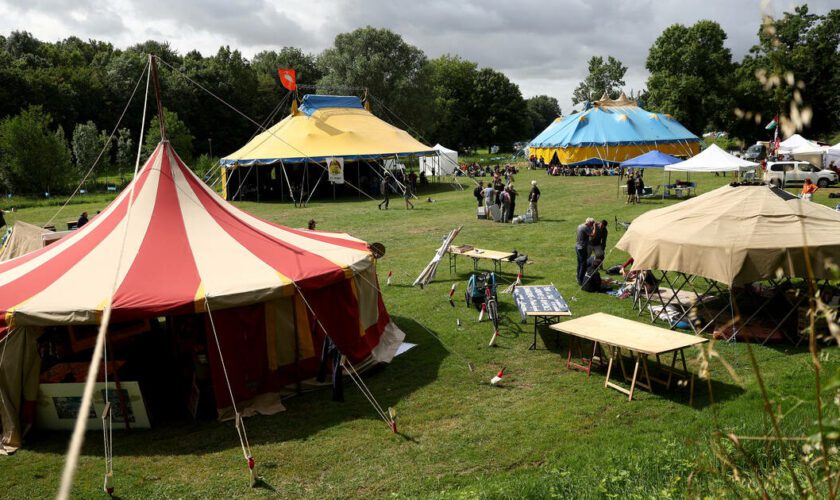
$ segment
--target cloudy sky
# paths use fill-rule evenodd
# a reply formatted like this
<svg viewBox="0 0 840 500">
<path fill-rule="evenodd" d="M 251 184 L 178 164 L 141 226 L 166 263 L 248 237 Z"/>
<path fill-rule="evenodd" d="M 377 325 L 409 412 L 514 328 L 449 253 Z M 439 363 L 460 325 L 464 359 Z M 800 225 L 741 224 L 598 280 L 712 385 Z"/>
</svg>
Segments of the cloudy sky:
<svg viewBox="0 0 840 500">
<path fill-rule="evenodd" d="M 729 35 L 727 44 L 738 59 L 755 43 L 763 6 L 777 15 L 795 5 L 792 1 L 730 0 L 651 0 L 617 1 L 595 0 L 424 0 L 108 0 L 0 0 L 0 33 L 26 29 L 42 40 L 53 41 L 72 35 L 109 41 L 120 48 L 149 39 L 166 40 L 182 54 L 194 48 L 209 56 L 221 45 L 229 45 L 249 56 L 263 49 L 277 49 L 288 44 L 316 53 L 331 45 L 336 34 L 367 25 L 393 29 L 432 58 L 448 52 L 502 71 L 521 87 L 524 96 L 547 94 L 556 97 L 567 112 L 574 87 L 585 77 L 587 60 L 594 55 L 614 55 L 629 67 L 626 91 L 643 89 L 647 75 L 644 64 L 650 46 L 664 28 L 674 23 L 691 24 L 703 18 L 718 21 Z M 810 0 L 811 12 L 824 13 L 838 0 Z"/>
</svg>

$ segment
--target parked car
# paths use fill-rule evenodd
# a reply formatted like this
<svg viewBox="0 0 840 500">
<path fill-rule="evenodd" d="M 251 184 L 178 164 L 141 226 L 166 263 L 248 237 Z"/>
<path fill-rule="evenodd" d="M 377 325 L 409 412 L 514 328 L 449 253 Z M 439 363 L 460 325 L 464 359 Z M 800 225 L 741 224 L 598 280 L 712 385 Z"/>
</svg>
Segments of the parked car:
<svg viewBox="0 0 840 500">
<path fill-rule="evenodd" d="M 759 142 L 754 144 L 747 149 L 743 156 L 744 159 L 755 162 L 759 162 L 767 157 L 768 149 L 767 143 Z"/>
<path fill-rule="evenodd" d="M 838 183 L 838 174 L 830 170 L 825 169 L 821 169 L 808 162 L 800 161 L 772 161 L 767 163 L 767 168 L 764 174 L 764 182 L 779 187 L 786 185 L 792 185 L 803 184 L 806 178 L 809 178 L 820 187 L 824 187 Z"/>
</svg>

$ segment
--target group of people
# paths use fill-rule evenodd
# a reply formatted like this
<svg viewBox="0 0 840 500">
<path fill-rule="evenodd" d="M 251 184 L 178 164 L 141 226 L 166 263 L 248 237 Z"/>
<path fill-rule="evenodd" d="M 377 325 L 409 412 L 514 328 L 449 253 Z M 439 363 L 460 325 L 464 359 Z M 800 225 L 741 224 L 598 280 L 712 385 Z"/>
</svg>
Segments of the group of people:
<svg viewBox="0 0 840 500">
<path fill-rule="evenodd" d="M 414 206 L 411 200 L 416 190 L 417 175 L 412 171 L 408 176 L 402 175 L 402 182 L 397 177 L 389 175 L 384 176 L 380 181 L 379 189 L 383 200 L 379 203 L 378 208 L 388 210 L 389 208 L 391 193 L 402 193 L 405 203 L 406 209 L 413 209 Z"/>
<path fill-rule="evenodd" d="M 576 282 L 586 291 L 599 291 L 601 287 L 601 281 L 598 271 L 604 260 L 608 234 L 608 223 L 605 219 L 597 222 L 591 217 L 586 219 L 584 223 L 579 225 L 576 232 L 576 241 L 575 246 L 577 261 Z"/>
<path fill-rule="evenodd" d="M 560 165 L 550 166 L 546 169 L 547 175 L 558 176 L 613 176 L 619 174 L 619 169 L 617 168 L 605 166 L 589 167 L 590 166 L 575 167 Z"/>
<path fill-rule="evenodd" d="M 501 172 L 495 172 L 492 180 L 486 183 L 480 180 L 473 192 L 478 207 L 485 207 L 485 216 L 491 218 L 491 206 L 497 206 L 501 215 L 501 222 L 512 222 L 515 215 L 516 201 L 518 193 L 514 186 L 512 173 L 506 175 L 507 182 L 503 184 Z M 541 193 L 535 179 L 531 184 L 531 188 L 528 194 L 529 210 L 532 215 L 533 222 L 538 222 L 538 204 Z"/>
<path fill-rule="evenodd" d="M 471 177 L 478 177 L 493 176 L 494 178 L 498 175 L 504 176 L 506 183 L 509 177 L 519 172 L 516 167 L 507 163 L 504 166 L 496 165 L 492 167 L 490 165 L 484 166 L 479 165 L 477 162 L 470 164 L 465 164 L 460 167 L 462 172 Z"/>
<path fill-rule="evenodd" d="M 644 192 L 645 184 L 641 173 L 637 171 L 633 173 L 629 172 L 628 173 L 626 184 L 627 197 L 626 204 L 635 204 L 640 203 L 640 199 Z"/>
</svg>

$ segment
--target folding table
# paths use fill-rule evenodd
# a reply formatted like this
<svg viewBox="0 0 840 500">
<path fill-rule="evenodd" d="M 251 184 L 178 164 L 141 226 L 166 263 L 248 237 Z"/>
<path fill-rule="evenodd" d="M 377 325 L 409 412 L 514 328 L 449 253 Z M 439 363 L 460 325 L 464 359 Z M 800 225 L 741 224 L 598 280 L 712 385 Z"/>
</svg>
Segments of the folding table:
<svg viewBox="0 0 840 500">
<path fill-rule="evenodd" d="M 448 248 L 450 271 L 450 274 L 453 270 L 457 272 L 457 256 L 464 256 L 473 259 L 474 270 L 478 270 L 478 263 L 480 259 L 485 259 L 493 262 L 493 269 L 497 274 L 501 273 L 501 263 L 508 260 L 515 255 L 511 252 L 504 252 L 477 248 L 469 246 L 463 246 L 459 247 L 453 245 Z"/>
<path fill-rule="evenodd" d="M 608 347 L 610 357 L 604 387 L 609 387 L 628 395 L 628 400 L 632 400 L 636 387 L 641 387 L 653 392 L 653 382 L 659 382 L 669 389 L 674 375 L 682 376 L 690 379 L 690 404 L 693 400 L 694 374 L 688 371 L 683 350 L 709 341 L 707 339 L 633 321 L 603 313 L 597 313 L 561 323 L 550 325 L 551 329 L 576 337 L 595 342 L 596 346 L 601 345 Z M 661 370 L 668 374 L 667 379 L 661 379 L 651 376 L 648 369 L 648 359 L 652 355 Z M 629 390 L 611 381 L 613 366 L 617 360 L 624 380 L 630 383 Z M 627 350 L 635 361 L 632 376 L 628 376 L 621 355 L 621 349 Z M 667 354 L 672 354 L 670 363 L 663 363 L 660 357 Z M 645 381 L 638 380 L 641 366 Z M 675 368 L 678 358 L 681 362 L 682 369 Z"/>
<path fill-rule="evenodd" d="M 535 285 L 533 286 L 517 286 L 513 292 L 514 301 L 519 311 L 523 323 L 526 323 L 528 318 L 534 318 L 534 340 L 528 350 L 535 350 L 537 341 L 538 325 L 550 325 L 560 320 L 561 317 L 567 317 L 572 315 L 568 304 L 554 285 Z"/>
</svg>

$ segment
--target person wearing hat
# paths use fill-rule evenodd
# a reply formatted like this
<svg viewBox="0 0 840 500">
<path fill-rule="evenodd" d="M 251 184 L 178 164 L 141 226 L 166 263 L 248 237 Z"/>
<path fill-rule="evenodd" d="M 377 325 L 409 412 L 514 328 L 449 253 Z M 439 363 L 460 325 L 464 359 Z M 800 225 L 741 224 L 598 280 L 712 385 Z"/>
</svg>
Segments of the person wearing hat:
<svg viewBox="0 0 840 500">
<path fill-rule="evenodd" d="M 528 199 L 529 203 L 529 210 L 532 212 L 533 222 L 538 222 L 538 203 L 541 193 L 537 185 L 537 181 L 532 179 L 531 184 L 531 188 Z"/>
<path fill-rule="evenodd" d="M 801 198 L 809 201 L 812 200 L 813 194 L 818 190 L 818 186 L 812 182 L 810 178 L 806 178 L 801 192 Z"/>
</svg>

